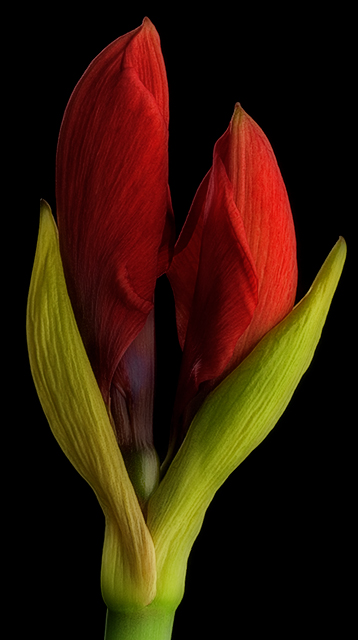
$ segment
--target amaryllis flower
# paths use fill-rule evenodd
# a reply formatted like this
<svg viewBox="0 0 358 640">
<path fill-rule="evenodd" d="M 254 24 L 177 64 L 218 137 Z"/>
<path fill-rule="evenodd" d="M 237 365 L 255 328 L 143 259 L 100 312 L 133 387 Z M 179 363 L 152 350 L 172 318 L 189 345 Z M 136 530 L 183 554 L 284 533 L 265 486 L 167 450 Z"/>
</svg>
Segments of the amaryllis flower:
<svg viewBox="0 0 358 640">
<path fill-rule="evenodd" d="M 294 227 L 286 191 L 271 146 L 258 125 L 237 105 L 228 129 L 215 145 L 212 167 L 200 185 L 180 236 L 174 248 L 173 216 L 168 185 L 168 97 L 166 77 L 157 31 L 147 18 L 142 26 L 110 44 L 90 65 L 71 96 L 60 131 L 57 160 L 57 227 L 48 204 L 42 201 L 39 236 L 28 300 L 27 331 L 30 362 L 36 388 L 52 431 L 66 455 L 95 492 L 106 519 L 101 580 L 103 597 L 108 607 L 106 639 L 170 638 L 175 611 L 183 596 L 188 555 L 202 525 L 205 512 L 217 489 L 250 452 L 266 437 L 284 411 L 302 375 L 311 362 L 345 260 L 346 244 L 341 237 L 325 262 L 307 295 L 294 308 L 297 274 Z M 158 458 L 153 443 L 153 397 L 155 380 L 154 295 L 157 278 L 166 272 L 173 289 L 182 362 L 171 424 L 168 428 L 169 450 L 160 475 Z"/>
<path fill-rule="evenodd" d="M 179 445 L 193 415 L 208 392 L 243 360 L 265 334 L 291 311 L 295 300 L 297 280 L 296 245 L 294 226 L 287 194 L 271 145 L 258 125 L 237 105 L 228 129 L 216 144 L 214 150 L 213 165 L 200 186 L 175 249 L 175 255 L 168 273 L 174 291 L 179 339 L 183 352 L 183 362 L 179 384 L 175 420 L 181 420 L 181 425 L 175 423 Z M 192 406 L 188 403 L 195 398 Z"/>
<path fill-rule="evenodd" d="M 75 88 L 65 112 L 58 141 L 56 183 L 57 211 L 61 253 L 68 290 L 78 326 L 89 358 L 112 422 L 121 451 L 130 466 L 132 455 L 139 450 L 154 458 L 152 422 L 154 381 L 154 291 L 157 279 L 167 269 L 174 239 L 174 228 L 168 184 L 168 92 L 166 75 L 158 34 L 150 21 L 145 19 L 142 26 L 112 43 L 92 63 Z"/>
</svg>

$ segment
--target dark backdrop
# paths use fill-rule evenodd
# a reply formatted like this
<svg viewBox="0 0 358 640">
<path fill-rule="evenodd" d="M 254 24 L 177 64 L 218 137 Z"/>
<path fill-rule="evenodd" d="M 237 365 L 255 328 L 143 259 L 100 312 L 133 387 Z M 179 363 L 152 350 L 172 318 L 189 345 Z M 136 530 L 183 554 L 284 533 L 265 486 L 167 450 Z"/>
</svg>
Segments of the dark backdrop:
<svg viewBox="0 0 358 640">
<path fill-rule="evenodd" d="M 190 556 L 185 597 L 177 612 L 173 639 L 207 637 L 257 638 L 270 633 L 288 638 L 295 632 L 320 636 L 337 625 L 341 638 L 351 604 L 348 587 L 352 561 L 350 548 L 352 464 L 349 455 L 355 414 L 347 407 L 353 391 L 351 360 L 355 356 L 351 322 L 355 303 L 351 294 L 354 247 L 352 226 L 357 210 L 352 188 L 356 180 L 356 138 L 353 115 L 353 15 L 347 14 L 344 3 L 323 13 L 298 3 L 287 5 L 271 3 L 250 9 L 223 1 L 205 10 L 193 6 L 148 3 L 130 9 L 107 2 L 77 7 L 77 2 L 44 11 L 39 28 L 40 58 L 40 194 L 55 209 L 54 183 L 56 142 L 63 112 L 73 87 L 95 55 L 116 37 L 138 26 L 147 14 L 160 34 L 170 90 L 170 186 L 179 229 L 201 179 L 210 167 L 213 145 L 229 124 L 236 100 L 259 123 L 271 142 L 288 189 L 297 233 L 299 269 L 298 298 L 307 291 L 317 271 L 340 234 L 347 239 L 349 256 L 316 355 L 283 417 L 263 444 L 244 462 L 219 491 L 209 509 L 202 530 Z M 41 611 L 51 611 L 55 624 L 52 638 L 103 638 L 105 610 L 99 586 L 104 520 L 93 493 L 62 454 L 42 414 L 25 357 L 26 419 L 26 496 L 32 517 L 24 528 L 36 586 L 32 589 L 37 635 L 42 638 Z M 36 243 L 38 216 L 37 210 L 26 218 L 27 287 Z"/>
</svg>

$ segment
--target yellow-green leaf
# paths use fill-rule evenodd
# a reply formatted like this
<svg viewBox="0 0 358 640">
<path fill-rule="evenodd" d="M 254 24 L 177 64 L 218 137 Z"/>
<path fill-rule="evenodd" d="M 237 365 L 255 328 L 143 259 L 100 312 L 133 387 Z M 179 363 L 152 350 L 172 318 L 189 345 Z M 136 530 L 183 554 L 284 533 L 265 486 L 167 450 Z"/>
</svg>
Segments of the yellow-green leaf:
<svg viewBox="0 0 358 640">
<path fill-rule="evenodd" d="M 210 394 L 194 418 L 182 445 L 159 486 L 149 501 L 147 522 L 156 548 L 158 578 L 156 597 L 179 603 L 183 593 L 187 558 L 193 543 L 201 527 L 205 512 L 215 493 L 229 475 L 269 433 L 281 416 L 302 376 L 310 364 L 316 347 L 344 264 L 346 253 L 345 241 L 341 237 L 326 260 L 308 293 L 284 320 L 269 332 L 246 359 Z"/>
<path fill-rule="evenodd" d="M 48 205 L 44 201 L 41 208 L 40 229 L 29 294 L 27 314 L 27 338 L 31 369 L 38 395 L 54 436 L 73 465 L 93 489 L 105 514 L 106 528 L 102 567 L 102 586 L 103 596 L 109 608 L 117 610 L 129 607 L 147 605 L 154 597 L 156 589 L 156 576 L 154 547 L 126 469 L 100 392 L 79 333 L 67 291 L 60 255 L 57 228 Z"/>
</svg>

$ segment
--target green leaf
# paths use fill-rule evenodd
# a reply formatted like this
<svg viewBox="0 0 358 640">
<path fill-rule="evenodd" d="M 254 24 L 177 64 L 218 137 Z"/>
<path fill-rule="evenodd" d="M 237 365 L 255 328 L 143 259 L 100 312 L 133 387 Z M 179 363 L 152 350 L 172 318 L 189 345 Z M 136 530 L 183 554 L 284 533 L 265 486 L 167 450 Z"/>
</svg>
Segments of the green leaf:
<svg viewBox="0 0 358 640">
<path fill-rule="evenodd" d="M 146 605 L 154 598 L 156 581 L 155 556 L 154 547 L 126 469 L 99 389 L 79 333 L 67 291 L 60 254 L 57 229 L 48 204 L 42 202 L 39 235 L 28 300 L 27 317 L 27 338 L 31 369 L 38 395 L 54 436 L 70 461 L 93 489 L 105 514 L 106 526 L 102 566 L 102 586 L 103 596 L 109 608 L 116 610 Z"/>
<path fill-rule="evenodd" d="M 308 293 L 284 320 L 270 331 L 244 361 L 209 395 L 192 422 L 184 441 L 158 488 L 149 501 L 147 522 L 155 545 L 158 571 L 157 598 L 179 602 L 183 594 L 187 559 L 193 543 L 200 530 L 206 510 L 215 493 L 229 475 L 269 433 L 284 411 L 294 391 L 312 359 L 345 261 L 346 247 L 345 240 L 341 237 L 326 260 Z"/>
</svg>

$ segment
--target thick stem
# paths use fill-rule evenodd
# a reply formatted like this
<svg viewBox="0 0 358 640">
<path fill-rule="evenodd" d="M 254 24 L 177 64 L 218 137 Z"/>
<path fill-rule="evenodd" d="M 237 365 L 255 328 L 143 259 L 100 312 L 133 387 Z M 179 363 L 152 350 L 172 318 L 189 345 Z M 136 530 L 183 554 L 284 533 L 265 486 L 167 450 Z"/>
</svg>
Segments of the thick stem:
<svg viewBox="0 0 358 640">
<path fill-rule="evenodd" d="M 114 612 L 108 609 L 107 613 L 105 633 L 105 640 L 171 640 L 175 611 L 169 611 L 159 608 L 151 608 L 150 606 L 138 611 L 128 612 Z"/>
</svg>

